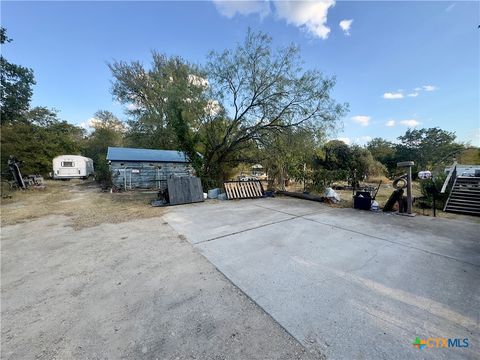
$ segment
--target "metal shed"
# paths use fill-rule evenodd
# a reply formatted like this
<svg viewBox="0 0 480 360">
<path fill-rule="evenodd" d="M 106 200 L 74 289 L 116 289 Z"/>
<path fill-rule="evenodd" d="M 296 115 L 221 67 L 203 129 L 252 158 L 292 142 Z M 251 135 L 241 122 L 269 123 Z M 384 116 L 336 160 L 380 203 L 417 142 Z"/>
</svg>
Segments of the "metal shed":
<svg viewBox="0 0 480 360">
<path fill-rule="evenodd" d="M 115 147 L 109 147 L 107 153 L 107 159 L 109 162 L 113 185 L 125 189 L 165 189 L 167 186 L 167 179 L 173 176 L 178 177 L 189 176 L 193 176 L 193 169 L 186 154 L 182 152 L 173 150 L 162 150 L 131 148 Z"/>
</svg>

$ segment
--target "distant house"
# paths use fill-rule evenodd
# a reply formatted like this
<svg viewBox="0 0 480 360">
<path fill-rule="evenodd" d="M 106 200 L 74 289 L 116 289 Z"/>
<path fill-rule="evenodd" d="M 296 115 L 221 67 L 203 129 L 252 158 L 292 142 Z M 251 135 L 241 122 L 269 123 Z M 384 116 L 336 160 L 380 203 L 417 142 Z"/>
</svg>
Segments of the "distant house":
<svg viewBox="0 0 480 360">
<path fill-rule="evenodd" d="M 258 176 L 256 177 L 263 176 L 265 174 L 263 166 L 260 164 L 256 164 L 251 167 L 251 172 L 252 176 Z"/>
<path fill-rule="evenodd" d="M 113 185 L 120 188 L 127 189 L 166 189 L 166 179 L 172 176 L 180 177 L 193 175 L 193 169 L 190 164 L 189 160 L 185 153 L 171 150 L 161 150 L 130 148 L 114 147 L 109 147 L 107 153 L 107 159 L 109 162 Z"/>
</svg>

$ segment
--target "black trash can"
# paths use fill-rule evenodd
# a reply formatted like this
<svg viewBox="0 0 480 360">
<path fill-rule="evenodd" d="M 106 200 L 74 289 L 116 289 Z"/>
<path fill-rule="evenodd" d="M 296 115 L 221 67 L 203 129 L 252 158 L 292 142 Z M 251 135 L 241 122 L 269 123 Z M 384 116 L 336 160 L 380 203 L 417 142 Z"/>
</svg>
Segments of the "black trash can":
<svg viewBox="0 0 480 360">
<path fill-rule="evenodd" d="M 357 191 L 355 196 L 353 197 L 354 201 L 354 207 L 355 209 L 366 210 L 370 210 L 372 202 L 372 200 L 370 192 L 361 191 Z"/>
</svg>

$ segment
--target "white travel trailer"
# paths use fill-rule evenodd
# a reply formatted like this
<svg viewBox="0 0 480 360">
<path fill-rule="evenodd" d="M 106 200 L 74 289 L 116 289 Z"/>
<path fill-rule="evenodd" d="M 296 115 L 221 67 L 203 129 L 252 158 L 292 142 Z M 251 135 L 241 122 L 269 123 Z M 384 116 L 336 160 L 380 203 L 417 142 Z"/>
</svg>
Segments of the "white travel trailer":
<svg viewBox="0 0 480 360">
<path fill-rule="evenodd" d="M 85 179 L 94 174 L 93 160 L 89 158 L 77 155 L 61 155 L 53 158 L 53 179 L 66 179 L 81 178 Z"/>
</svg>

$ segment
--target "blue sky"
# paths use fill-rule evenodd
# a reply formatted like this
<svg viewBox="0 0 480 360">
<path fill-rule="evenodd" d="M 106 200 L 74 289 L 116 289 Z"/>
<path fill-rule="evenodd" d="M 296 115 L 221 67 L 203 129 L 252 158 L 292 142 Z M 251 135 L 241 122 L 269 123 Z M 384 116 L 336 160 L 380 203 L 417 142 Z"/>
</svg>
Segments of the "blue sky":
<svg viewBox="0 0 480 360">
<path fill-rule="evenodd" d="M 5 2 L 1 2 L 1 22 L 14 42 L 3 46 L 2 53 L 9 61 L 33 68 L 36 80 L 32 105 L 40 105 L 58 109 L 62 118 L 76 124 L 85 123 L 99 109 L 111 110 L 121 118 L 125 118 L 122 107 L 113 101 L 110 91 L 112 77 L 106 64 L 114 60 L 139 60 L 149 65 L 152 50 L 179 55 L 192 62 L 203 64 L 210 49 L 223 50 L 243 40 L 246 28 L 265 31 L 273 37 L 275 46 L 293 42 L 300 45 L 306 68 L 318 68 L 328 75 L 336 75 L 337 79 L 334 96 L 338 101 L 350 103 L 350 112 L 332 137 L 344 138 L 351 142 L 363 143 L 373 137 L 383 137 L 392 140 L 405 132 L 408 127 L 439 127 L 456 133 L 459 139 L 480 146 L 480 58 L 480 2 L 452 2 L 448 1 L 426 2 L 353 2 L 328 0 L 323 2 L 266 1 L 232 2 Z"/>
</svg>

